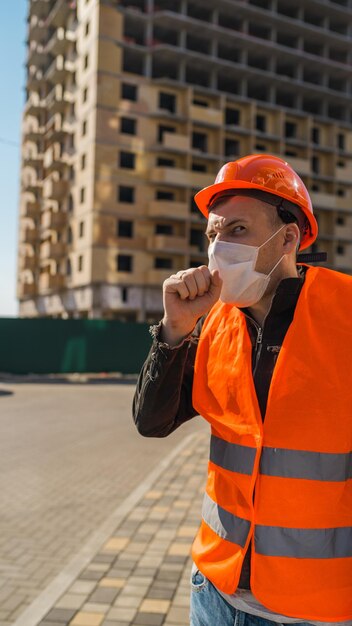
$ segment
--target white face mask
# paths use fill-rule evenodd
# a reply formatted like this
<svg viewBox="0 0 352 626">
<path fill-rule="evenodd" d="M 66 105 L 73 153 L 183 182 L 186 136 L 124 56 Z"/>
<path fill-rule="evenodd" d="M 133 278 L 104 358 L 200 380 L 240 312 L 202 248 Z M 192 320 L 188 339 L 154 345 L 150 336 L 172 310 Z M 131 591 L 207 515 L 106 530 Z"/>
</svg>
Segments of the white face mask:
<svg viewBox="0 0 352 626">
<path fill-rule="evenodd" d="M 259 247 L 229 242 L 218 241 L 216 238 L 208 247 L 208 252 L 209 262 L 208 266 L 210 271 L 218 269 L 223 282 L 223 284 L 220 296 L 220 300 L 226 303 L 232 303 L 239 307 L 248 307 L 258 302 L 264 294 L 270 280 L 270 276 L 279 264 L 285 255 L 282 256 L 272 269 L 269 274 L 265 274 L 255 271 L 255 267 L 259 250 L 279 232 L 286 226 L 284 225 L 277 231 Z"/>
</svg>

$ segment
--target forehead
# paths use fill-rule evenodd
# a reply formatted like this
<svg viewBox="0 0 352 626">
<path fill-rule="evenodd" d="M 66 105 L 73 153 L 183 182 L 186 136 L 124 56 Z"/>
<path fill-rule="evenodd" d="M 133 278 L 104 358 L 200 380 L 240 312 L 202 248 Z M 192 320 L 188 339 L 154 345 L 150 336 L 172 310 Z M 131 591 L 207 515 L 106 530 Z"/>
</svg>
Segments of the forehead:
<svg viewBox="0 0 352 626">
<path fill-rule="evenodd" d="M 218 200 L 214 208 L 209 211 L 208 224 L 208 229 L 216 225 L 226 226 L 226 224 L 236 219 L 240 219 L 249 223 L 257 223 L 259 224 L 267 220 L 268 212 L 272 212 L 273 207 L 262 201 L 254 198 L 248 197 L 235 196 L 231 197 L 226 197 Z"/>
</svg>

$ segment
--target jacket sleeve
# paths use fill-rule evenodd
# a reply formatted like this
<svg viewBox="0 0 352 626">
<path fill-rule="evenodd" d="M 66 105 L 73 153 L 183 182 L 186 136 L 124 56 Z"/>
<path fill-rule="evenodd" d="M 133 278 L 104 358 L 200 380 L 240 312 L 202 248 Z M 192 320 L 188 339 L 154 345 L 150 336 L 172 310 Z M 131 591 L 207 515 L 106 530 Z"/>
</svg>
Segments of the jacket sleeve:
<svg viewBox="0 0 352 626">
<path fill-rule="evenodd" d="M 197 415 L 192 405 L 192 394 L 194 363 L 200 331 L 205 318 L 200 318 L 193 332 L 176 347 L 171 347 L 159 340 L 161 324 L 151 327 L 150 331 L 153 337 L 153 343 L 139 376 L 133 401 L 133 416 L 138 432 L 142 435 L 148 437 L 164 437 L 168 435 L 182 424 Z"/>
</svg>

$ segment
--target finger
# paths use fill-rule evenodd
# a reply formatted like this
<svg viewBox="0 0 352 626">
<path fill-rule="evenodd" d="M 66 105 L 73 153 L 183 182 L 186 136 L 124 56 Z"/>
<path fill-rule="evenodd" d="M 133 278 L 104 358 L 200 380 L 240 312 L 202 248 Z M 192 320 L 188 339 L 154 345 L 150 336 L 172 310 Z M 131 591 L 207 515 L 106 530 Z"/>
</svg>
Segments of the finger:
<svg viewBox="0 0 352 626">
<path fill-rule="evenodd" d="M 163 286 L 164 293 L 169 293 L 178 294 L 181 299 L 185 299 L 189 297 L 189 293 L 187 287 L 181 278 L 176 274 L 167 279 L 164 281 Z"/>
<path fill-rule="evenodd" d="M 183 277 L 186 273 L 185 271 L 181 271 L 176 274 L 172 274 L 170 277 L 165 280 L 163 284 L 165 288 L 166 287 L 170 288 L 170 290 L 172 290 L 179 284 Z"/>
<path fill-rule="evenodd" d="M 197 295 L 202 296 L 206 292 L 207 292 L 210 285 L 210 273 L 208 278 L 207 279 L 203 272 L 198 269 L 194 271 L 194 278 L 196 282 L 197 288 Z"/>
<path fill-rule="evenodd" d="M 206 293 L 208 290 L 210 286 L 211 280 L 211 275 L 208 266 L 204 265 L 203 265 L 196 268 L 197 272 L 197 276 L 200 271 L 206 283 L 206 288 L 204 293 Z"/>
<path fill-rule="evenodd" d="M 186 286 L 188 290 L 189 294 L 189 297 L 192 301 L 198 294 L 198 290 L 197 283 L 195 279 L 194 273 L 190 273 L 192 274 L 185 274 L 182 279 L 183 282 Z"/>
<path fill-rule="evenodd" d="M 185 284 L 184 280 L 180 279 L 174 284 L 173 291 L 175 291 L 179 296 L 182 300 L 189 298 L 189 291 L 186 284 Z"/>
<path fill-rule="evenodd" d="M 221 278 L 220 274 L 218 270 L 212 270 L 211 275 L 211 283 L 210 285 L 209 292 L 214 298 L 219 299 L 223 282 Z"/>
<path fill-rule="evenodd" d="M 209 268 L 207 265 L 203 265 L 198 268 L 197 269 L 202 272 L 207 282 L 207 283 L 211 284 L 210 283 L 211 276 Z"/>
</svg>

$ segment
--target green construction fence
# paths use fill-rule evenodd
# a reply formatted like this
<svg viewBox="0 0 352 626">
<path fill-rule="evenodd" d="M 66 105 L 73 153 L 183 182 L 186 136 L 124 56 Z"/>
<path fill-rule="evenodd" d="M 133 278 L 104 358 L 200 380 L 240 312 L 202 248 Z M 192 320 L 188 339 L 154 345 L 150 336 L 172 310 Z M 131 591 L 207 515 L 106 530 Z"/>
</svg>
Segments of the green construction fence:
<svg viewBox="0 0 352 626">
<path fill-rule="evenodd" d="M 33 319 L 15 318 L 0 318 L 0 335 L 1 339 L 0 362 L 0 372 L 15 374 L 46 374 L 55 373 L 120 372 L 125 375 L 138 373 L 150 348 L 151 338 L 148 331 L 149 325 L 144 323 L 78 319 L 67 320 L 44 318 Z"/>
</svg>

